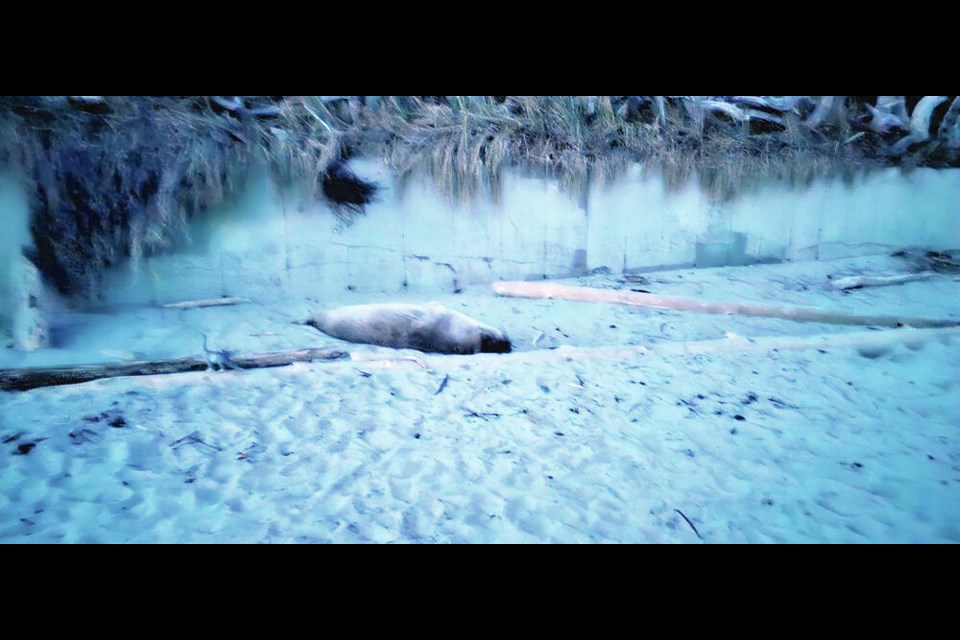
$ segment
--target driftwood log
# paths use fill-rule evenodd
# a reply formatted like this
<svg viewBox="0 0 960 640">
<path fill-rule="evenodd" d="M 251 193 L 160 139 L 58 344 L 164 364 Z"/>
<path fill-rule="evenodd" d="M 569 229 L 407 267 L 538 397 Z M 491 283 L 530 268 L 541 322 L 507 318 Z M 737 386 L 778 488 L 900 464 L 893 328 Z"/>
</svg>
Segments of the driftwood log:
<svg viewBox="0 0 960 640">
<path fill-rule="evenodd" d="M 831 287 L 840 290 L 845 290 L 869 287 L 874 287 L 898 285 L 913 281 L 925 280 L 938 275 L 936 272 L 928 271 L 920 273 L 885 276 L 852 276 L 835 279 L 831 281 Z"/>
<path fill-rule="evenodd" d="M 175 303 L 171 303 L 160 305 L 164 308 L 183 309 L 200 308 L 204 307 L 221 306 L 249 303 L 250 299 L 239 297 L 225 297 L 221 298 L 205 299 L 184 301 Z"/>
<path fill-rule="evenodd" d="M 591 302 L 600 302 L 711 314 L 728 314 L 780 318 L 800 322 L 814 322 L 831 324 L 891 327 L 909 326 L 917 328 L 947 327 L 960 325 L 960 320 L 938 320 L 900 316 L 852 314 L 799 306 L 700 300 L 691 298 L 642 293 L 629 291 L 572 286 L 548 282 L 527 282 L 510 281 L 493 283 L 493 290 L 499 295 L 509 297 L 561 299 Z"/>
<path fill-rule="evenodd" d="M 41 368 L 7 369 L 0 371 L 0 390 L 13 391 L 24 391 L 40 387 L 76 384 L 103 378 L 181 373 L 208 370 L 207 361 L 199 356 L 168 360 L 84 365 Z M 246 369 L 278 367 L 300 362 L 309 362 L 325 360 L 336 360 L 349 357 L 348 352 L 335 348 L 325 348 L 231 356 L 231 361 L 237 368 Z"/>
</svg>

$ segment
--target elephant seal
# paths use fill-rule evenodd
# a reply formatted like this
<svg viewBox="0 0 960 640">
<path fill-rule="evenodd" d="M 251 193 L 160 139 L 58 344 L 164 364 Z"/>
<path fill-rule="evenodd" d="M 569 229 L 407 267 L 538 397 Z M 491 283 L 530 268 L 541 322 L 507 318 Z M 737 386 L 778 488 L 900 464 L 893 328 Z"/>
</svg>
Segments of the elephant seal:
<svg viewBox="0 0 960 640">
<path fill-rule="evenodd" d="M 322 312 L 309 318 L 305 323 L 331 336 L 351 342 L 372 344 L 395 348 L 409 348 L 421 351 L 447 354 L 506 353 L 511 352 L 511 342 L 504 333 L 495 328 L 481 323 L 463 314 L 434 303 L 424 305 L 389 303 L 348 306 Z"/>
</svg>

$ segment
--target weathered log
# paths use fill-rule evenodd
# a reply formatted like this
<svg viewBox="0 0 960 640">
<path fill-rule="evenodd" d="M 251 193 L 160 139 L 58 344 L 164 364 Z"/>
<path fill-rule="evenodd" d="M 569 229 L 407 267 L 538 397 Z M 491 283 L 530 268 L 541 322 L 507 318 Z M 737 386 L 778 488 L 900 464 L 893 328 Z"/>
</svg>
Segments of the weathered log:
<svg viewBox="0 0 960 640">
<path fill-rule="evenodd" d="M 711 314 L 734 314 L 752 316 L 780 318 L 800 322 L 814 322 L 831 324 L 897 327 L 906 325 L 918 328 L 960 326 L 960 320 L 936 320 L 912 317 L 850 314 L 800 306 L 701 300 L 683 297 L 667 296 L 629 291 L 571 286 L 548 282 L 526 282 L 512 281 L 493 283 L 493 289 L 498 295 L 510 297 L 562 299 L 592 302 L 600 302 Z"/>
<path fill-rule="evenodd" d="M 923 273 L 904 274 L 885 276 L 852 276 L 831 280 L 831 287 L 840 290 L 845 290 L 857 288 L 886 286 L 902 284 L 908 282 L 922 280 L 937 276 L 936 272 L 921 272 Z"/>
<path fill-rule="evenodd" d="M 907 115 L 904 96 L 877 96 L 876 107 L 866 103 L 865 107 L 872 117 L 867 126 L 876 133 L 885 134 L 894 129 L 906 130 L 909 126 L 909 119 Z"/>
<path fill-rule="evenodd" d="M 930 139 L 930 129 L 933 112 L 939 105 L 947 100 L 947 96 L 924 96 L 916 105 L 911 116 L 909 134 L 892 146 L 890 152 L 894 155 L 902 155 L 914 144 L 926 142 Z"/>
<path fill-rule="evenodd" d="M 250 299 L 239 297 L 225 297 L 221 298 L 193 300 L 164 304 L 163 303 L 162 308 L 185 309 L 218 306 L 235 305 L 233 304 L 249 303 Z"/>
<path fill-rule="evenodd" d="M 819 100 L 815 109 L 811 115 L 803 123 L 812 129 L 817 128 L 827 120 L 838 104 L 842 105 L 844 101 L 845 96 L 819 96 Z"/>
<path fill-rule="evenodd" d="M 172 360 L 148 361 L 39 368 L 9 369 L 0 370 L 0 390 L 15 391 L 24 391 L 40 387 L 76 384 L 103 378 L 181 373 L 208 370 L 207 360 L 199 357 L 186 357 Z M 322 349 L 310 349 L 232 356 L 231 362 L 238 368 L 245 369 L 278 367 L 300 362 L 311 362 L 321 360 L 336 360 L 348 357 L 348 353 L 340 349 L 330 347 Z"/>
</svg>

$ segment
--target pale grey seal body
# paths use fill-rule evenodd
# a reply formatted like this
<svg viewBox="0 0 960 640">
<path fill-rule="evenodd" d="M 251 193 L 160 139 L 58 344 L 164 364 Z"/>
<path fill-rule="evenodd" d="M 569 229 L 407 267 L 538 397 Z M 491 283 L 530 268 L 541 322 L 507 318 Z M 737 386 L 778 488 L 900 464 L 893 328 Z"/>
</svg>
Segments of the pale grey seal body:
<svg viewBox="0 0 960 640">
<path fill-rule="evenodd" d="M 372 344 L 395 348 L 409 348 L 427 352 L 454 354 L 470 354 L 483 352 L 506 353 L 511 351 L 511 342 L 504 333 L 493 327 L 481 323 L 461 313 L 450 310 L 439 304 L 418 305 L 397 303 L 381 304 L 354 305 L 322 312 L 309 318 L 306 323 L 333 337 L 352 342 Z"/>
</svg>

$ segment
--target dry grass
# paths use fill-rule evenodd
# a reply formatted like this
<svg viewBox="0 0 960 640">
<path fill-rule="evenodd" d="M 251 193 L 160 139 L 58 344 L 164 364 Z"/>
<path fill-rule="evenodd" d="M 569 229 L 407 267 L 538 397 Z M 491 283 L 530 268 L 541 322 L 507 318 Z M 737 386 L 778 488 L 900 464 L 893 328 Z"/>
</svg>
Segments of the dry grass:
<svg viewBox="0 0 960 640">
<path fill-rule="evenodd" d="M 725 200 L 761 181 L 776 180 L 803 186 L 822 176 L 850 176 L 890 161 L 880 155 L 878 141 L 866 135 L 847 145 L 850 129 L 843 120 L 837 127 L 813 131 L 790 113 L 781 132 L 750 131 L 748 125 L 706 113 L 690 101 L 666 100 L 661 108 L 633 97 L 513 96 L 381 97 L 377 100 L 331 100 L 319 97 L 250 98 L 247 107 L 272 109 L 273 113 L 252 115 L 234 112 L 208 97 L 115 97 L 92 109 L 55 105 L 35 98 L 0 97 L 0 168 L 17 167 L 33 192 L 33 233 L 45 275 L 67 294 L 89 295 L 97 293 L 101 275 L 110 265 L 163 251 L 183 237 L 188 219 L 205 213 L 239 192 L 252 168 L 267 166 L 279 185 L 294 189 L 305 202 L 326 194 L 336 215 L 348 223 L 371 197 L 370 186 L 351 179 L 339 162 L 356 153 L 382 157 L 396 172 L 401 182 L 427 176 L 453 198 L 466 200 L 484 192 L 499 197 L 506 169 L 522 170 L 558 179 L 573 195 L 584 194 L 594 182 L 614 180 L 633 162 L 661 172 L 669 186 L 681 186 L 695 178 L 716 199 Z M 916 153 L 903 162 L 921 165 L 928 157 Z M 331 181 L 331 177 L 347 179 L 347 186 Z"/>
<path fill-rule="evenodd" d="M 555 96 L 465 97 L 452 96 L 440 104 L 411 98 L 406 100 L 388 99 L 365 112 L 358 139 L 368 141 L 364 151 L 382 156 L 401 178 L 428 176 L 453 198 L 468 199 L 485 189 L 497 197 L 505 168 L 528 168 L 556 178 L 572 193 L 580 193 L 594 181 L 612 181 L 631 163 L 638 162 L 663 173 L 669 185 L 680 186 L 696 176 L 711 195 L 719 199 L 731 198 L 744 188 L 767 179 L 784 180 L 801 187 L 815 178 L 842 174 L 884 164 L 858 148 L 806 130 L 798 117 L 788 118 L 785 131 L 765 134 L 750 133 L 739 123 L 728 123 L 690 111 L 679 103 L 666 103 L 665 119 L 632 117 L 612 97 L 598 97 L 589 108 L 583 97 Z"/>
</svg>

